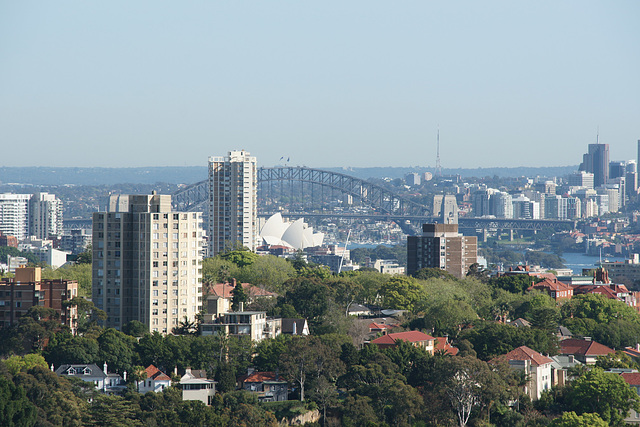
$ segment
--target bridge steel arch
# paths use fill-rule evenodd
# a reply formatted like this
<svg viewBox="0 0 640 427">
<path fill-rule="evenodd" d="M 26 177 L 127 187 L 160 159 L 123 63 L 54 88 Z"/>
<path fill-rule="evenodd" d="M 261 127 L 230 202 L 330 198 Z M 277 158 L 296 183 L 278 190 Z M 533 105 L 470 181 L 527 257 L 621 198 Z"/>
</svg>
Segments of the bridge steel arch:
<svg viewBox="0 0 640 427">
<path fill-rule="evenodd" d="M 257 180 L 259 184 L 276 181 L 295 181 L 320 185 L 334 189 L 362 200 L 363 203 L 380 210 L 385 214 L 416 216 L 429 216 L 430 212 L 428 208 L 420 204 L 399 196 L 376 184 L 344 174 L 303 167 L 275 167 L 271 168 L 259 168 L 257 172 Z M 209 198 L 208 179 L 190 185 L 172 194 L 172 204 L 175 209 L 185 211 L 208 210 L 207 203 Z"/>
<path fill-rule="evenodd" d="M 258 182 L 263 183 L 277 181 L 294 181 L 319 185 L 337 190 L 356 198 L 360 199 L 363 203 L 381 211 L 385 214 L 391 214 L 405 216 L 427 216 L 431 213 L 427 207 L 397 195 L 381 186 L 349 175 L 317 169 L 302 167 L 276 167 L 272 168 L 258 168 Z"/>
</svg>

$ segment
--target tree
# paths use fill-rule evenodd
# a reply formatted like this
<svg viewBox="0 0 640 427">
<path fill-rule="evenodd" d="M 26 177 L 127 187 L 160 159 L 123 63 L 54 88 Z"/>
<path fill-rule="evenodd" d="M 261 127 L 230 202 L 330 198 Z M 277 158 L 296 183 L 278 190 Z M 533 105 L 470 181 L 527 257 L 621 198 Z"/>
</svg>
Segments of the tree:
<svg viewBox="0 0 640 427">
<path fill-rule="evenodd" d="M 134 357 L 134 348 L 136 339 L 112 328 L 104 330 L 97 339 L 99 346 L 98 358 L 102 361 L 108 364 L 108 368 L 112 371 L 122 373 L 125 371 L 130 372 L 133 367 Z"/>
<path fill-rule="evenodd" d="M 606 427 L 610 425 L 597 414 L 593 413 L 585 413 L 581 415 L 577 415 L 574 411 L 564 413 L 564 414 L 560 417 L 553 420 L 549 425 L 551 427 Z"/>
<path fill-rule="evenodd" d="M 234 250 L 226 252 L 218 256 L 222 259 L 231 262 L 240 268 L 248 266 L 254 263 L 258 259 L 258 255 L 248 250 L 243 249 L 241 250 Z"/>
<path fill-rule="evenodd" d="M 136 390 L 139 392 L 140 381 L 141 382 L 145 381 L 147 378 L 147 374 L 146 370 L 143 366 L 137 365 L 132 368 L 132 369 L 129 375 L 130 381 L 132 381 L 136 386 Z"/>
<path fill-rule="evenodd" d="M 232 292 L 233 297 L 232 298 L 232 311 L 239 311 L 242 304 L 248 301 L 249 297 L 243 286 L 241 282 L 238 281 L 235 287 Z"/>
<path fill-rule="evenodd" d="M 640 397 L 635 390 L 630 387 L 620 375 L 610 373 L 606 373 L 599 367 L 586 372 L 572 383 L 567 394 L 567 400 L 570 409 L 576 411 L 577 414 L 596 413 L 611 426 L 624 426 L 624 419 L 632 408 L 640 412 Z"/>
<path fill-rule="evenodd" d="M 300 397 L 300 401 L 305 401 L 305 387 L 307 380 L 307 376 L 312 372 L 314 360 L 314 352 L 310 342 L 310 338 L 302 337 L 294 337 L 289 344 L 288 351 L 281 356 L 281 365 L 283 369 L 283 373 L 289 381 L 297 383 L 299 387 Z"/>
<path fill-rule="evenodd" d="M 131 320 L 124 325 L 122 329 L 125 334 L 138 338 L 143 336 L 149 332 L 147 326 L 141 322 L 135 320 Z"/>
<path fill-rule="evenodd" d="M 92 246 L 91 244 L 87 246 L 86 250 L 78 254 L 76 259 L 76 263 L 81 264 L 92 264 Z"/>
<path fill-rule="evenodd" d="M 16 375 L 18 372 L 25 371 L 31 369 L 36 366 L 40 366 L 46 368 L 48 367 L 44 357 L 38 354 L 28 354 L 24 356 L 13 356 L 5 360 L 4 363 L 8 370 L 12 375 Z"/>
<path fill-rule="evenodd" d="M 423 268 L 416 271 L 413 275 L 414 278 L 421 280 L 426 280 L 435 278 L 436 279 L 448 280 L 453 281 L 457 281 L 457 278 L 450 273 L 446 271 L 439 268 Z"/>
<path fill-rule="evenodd" d="M 410 311 L 414 311 L 419 303 L 426 295 L 422 286 L 414 278 L 395 276 L 382 285 L 380 289 L 380 295 L 382 296 L 384 304 L 387 308 L 402 309 Z"/>
<path fill-rule="evenodd" d="M 10 380 L 0 375 L 0 425 L 11 427 L 25 427 L 35 425 L 37 418 L 37 408 L 27 399 L 25 391 L 22 387 L 17 386 Z"/>
</svg>

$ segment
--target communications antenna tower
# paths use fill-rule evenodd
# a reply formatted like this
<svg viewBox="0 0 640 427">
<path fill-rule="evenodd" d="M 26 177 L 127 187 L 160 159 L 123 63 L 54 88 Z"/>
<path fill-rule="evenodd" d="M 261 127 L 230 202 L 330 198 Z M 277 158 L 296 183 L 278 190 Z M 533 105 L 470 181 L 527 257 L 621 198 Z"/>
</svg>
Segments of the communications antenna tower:
<svg viewBox="0 0 640 427">
<path fill-rule="evenodd" d="M 435 170 L 435 176 L 439 178 L 442 174 L 442 170 L 440 162 L 440 158 L 439 141 L 439 129 L 438 127 L 437 136 L 437 152 Z"/>
</svg>

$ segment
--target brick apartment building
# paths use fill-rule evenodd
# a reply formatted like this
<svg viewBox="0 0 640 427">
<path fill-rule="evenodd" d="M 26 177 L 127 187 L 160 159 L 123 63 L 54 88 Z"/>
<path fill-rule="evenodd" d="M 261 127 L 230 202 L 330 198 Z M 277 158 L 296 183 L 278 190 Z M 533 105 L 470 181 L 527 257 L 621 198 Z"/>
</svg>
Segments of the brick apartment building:
<svg viewBox="0 0 640 427">
<path fill-rule="evenodd" d="M 40 267 L 25 267 L 16 269 L 15 278 L 5 278 L 0 281 L 0 326 L 10 326 L 17 322 L 20 316 L 24 315 L 32 306 L 38 306 L 54 309 L 60 316 L 60 322 L 70 327 L 72 331 L 75 331 L 78 316 L 76 307 L 63 307 L 63 302 L 78 296 L 78 283 L 74 281 L 60 280 L 42 280 Z"/>
</svg>

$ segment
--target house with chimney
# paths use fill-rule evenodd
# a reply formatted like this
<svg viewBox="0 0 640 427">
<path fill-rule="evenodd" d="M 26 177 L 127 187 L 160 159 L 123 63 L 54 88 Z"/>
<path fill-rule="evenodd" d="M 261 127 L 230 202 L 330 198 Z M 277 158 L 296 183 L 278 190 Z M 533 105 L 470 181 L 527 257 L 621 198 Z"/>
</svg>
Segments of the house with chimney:
<svg viewBox="0 0 640 427">
<path fill-rule="evenodd" d="M 108 373 L 108 366 L 104 362 L 102 370 L 95 364 L 63 364 L 54 370 L 54 365 L 51 366 L 51 370 L 57 374 L 69 378 L 77 378 L 94 385 L 95 389 L 106 394 L 118 394 L 123 392 L 126 388 L 126 370 L 121 377 L 118 373 Z"/>
<path fill-rule="evenodd" d="M 569 285 L 565 283 L 561 282 L 556 278 L 551 279 L 546 277 L 545 279 L 531 286 L 528 290 L 538 290 L 546 293 L 557 302 L 561 302 L 572 298 L 574 294 L 573 288 Z"/>
<path fill-rule="evenodd" d="M 164 391 L 167 388 L 171 386 L 171 380 L 169 376 L 163 372 L 153 365 L 149 365 L 145 370 L 146 374 L 146 379 L 141 381 L 137 381 L 137 388 L 139 392 L 143 394 L 151 391 L 156 393 Z"/>
<path fill-rule="evenodd" d="M 593 340 L 587 336 L 584 339 L 570 338 L 559 341 L 560 349 L 559 354 L 564 355 L 570 355 L 583 364 L 592 365 L 596 363 L 598 357 L 615 353 L 614 350 Z"/>
<path fill-rule="evenodd" d="M 380 349 L 397 347 L 400 341 L 405 341 L 416 347 L 423 349 L 432 355 L 434 354 L 435 344 L 435 338 L 429 335 L 419 331 L 406 331 L 408 332 L 389 333 L 373 340 L 369 343 L 372 345 L 377 345 Z"/>
<path fill-rule="evenodd" d="M 288 382 L 279 376 L 278 372 L 257 372 L 253 368 L 249 368 L 247 374 L 239 378 L 240 389 L 248 391 L 257 395 L 260 402 L 267 402 L 284 401 L 288 400 Z"/>
</svg>

